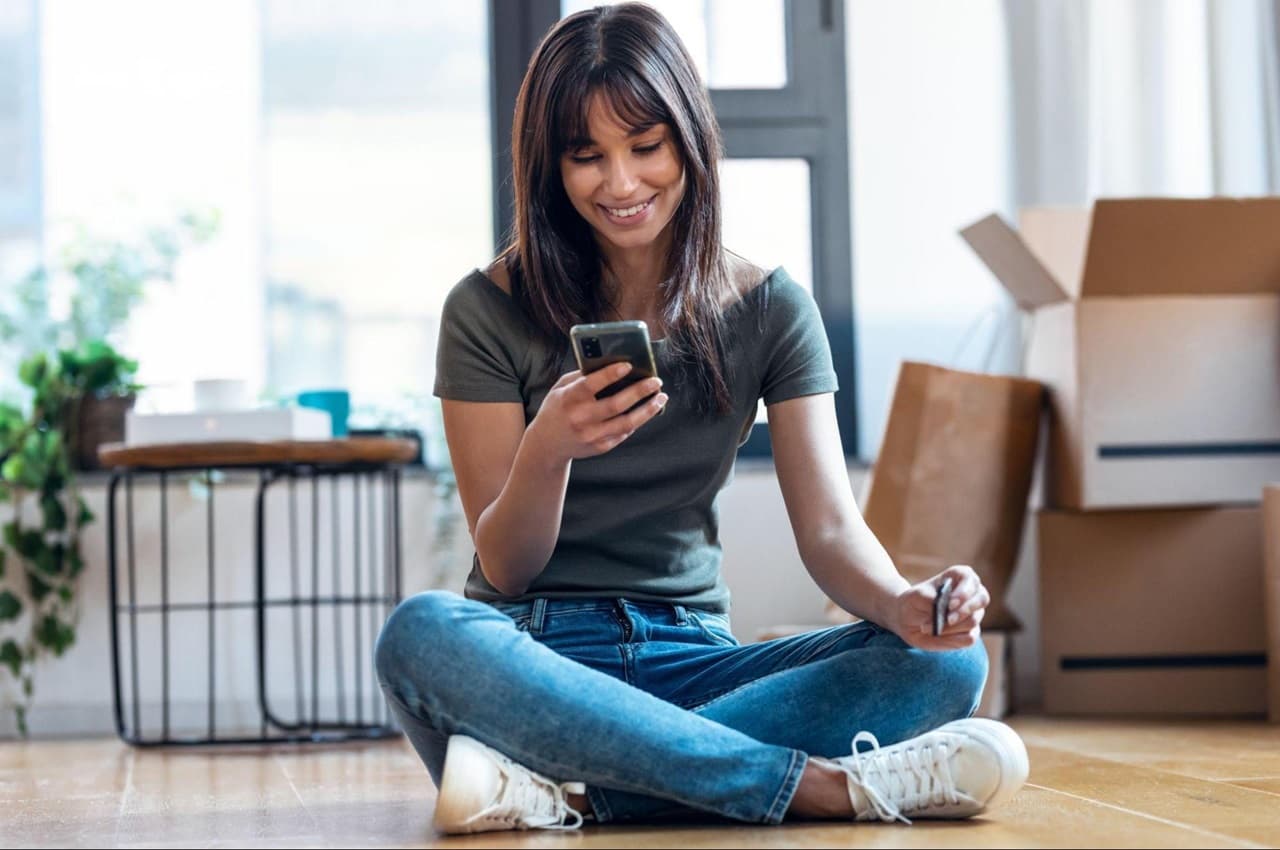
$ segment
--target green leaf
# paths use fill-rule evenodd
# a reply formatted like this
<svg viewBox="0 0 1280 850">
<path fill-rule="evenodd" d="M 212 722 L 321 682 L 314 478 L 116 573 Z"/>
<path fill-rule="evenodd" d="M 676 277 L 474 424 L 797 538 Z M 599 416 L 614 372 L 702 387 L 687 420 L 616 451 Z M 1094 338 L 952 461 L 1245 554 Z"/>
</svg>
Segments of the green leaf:
<svg viewBox="0 0 1280 850">
<path fill-rule="evenodd" d="M 22 455 L 15 454 L 9 457 L 0 468 L 0 475 L 5 481 L 20 485 L 22 484 L 26 475 L 26 461 Z"/>
<path fill-rule="evenodd" d="M 77 526 L 83 526 L 94 521 L 96 517 L 89 508 L 87 503 L 83 498 L 79 498 L 79 513 L 77 519 Z"/>
<path fill-rule="evenodd" d="M 26 717 L 26 707 L 20 704 L 14 705 L 16 723 L 20 736 L 24 738 L 28 737 L 29 733 Z"/>
<path fill-rule="evenodd" d="M 51 591 L 50 585 L 41 579 L 39 575 L 33 570 L 27 570 L 26 575 L 28 586 L 28 590 L 31 597 L 37 604 L 44 600 Z"/>
<path fill-rule="evenodd" d="M 43 382 L 48 373 L 48 360 L 45 354 L 38 353 L 22 362 L 19 367 L 19 378 L 22 383 L 30 387 L 34 388 Z"/>
<path fill-rule="evenodd" d="M 65 603 L 70 604 L 73 598 L 73 594 L 70 588 L 64 585 L 64 586 L 59 587 L 57 592 L 60 599 Z"/>
<path fill-rule="evenodd" d="M 0 621 L 10 621 L 15 619 L 20 615 L 23 608 L 22 601 L 9 590 L 0 591 Z"/>
<path fill-rule="evenodd" d="M 81 573 L 84 567 L 84 563 L 77 544 L 66 550 L 66 561 L 69 576 L 74 579 Z"/>
<path fill-rule="evenodd" d="M 58 551 L 54 547 L 42 546 L 33 559 L 35 567 L 43 573 L 50 576 L 56 576 L 59 574 L 61 565 Z"/>
<path fill-rule="evenodd" d="M 23 661 L 22 654 L 16 642 L 11 639 L 9 639 L 0 644 L 0 664 L 8 667 L 15 678 L 19 676 L 21 666 Z"/>
<path fill-rule="evenodd" d="M 3 549 L 0 549 L 0 578 L 4 577 L 7 566 L 7 551 Z"/>
<path fill-rule="evenodd" d="M 35 630 L 35 638 L 38 644 L 47 648 L 54 652 L 55 656 L 59 656 L 74 643 L 75 633 L 71 627 L 59 620 L 56 616 L 50 614 L 43 617 Z"/>
<path fill-rule="evenodd" d="M 31 675 L 22 676 L 22 686 L 24 697 L 29 699 L 33 693 L 33 681 Z"/>
<path fill-rule="evenodd" d="M 46 495 L 41 503 L 44 519 L 43 523 L 45 531 L 60 531 L 65 529 L 67 524 L 67 516 L 60 500 L 53 495 Z"/>
</svg>

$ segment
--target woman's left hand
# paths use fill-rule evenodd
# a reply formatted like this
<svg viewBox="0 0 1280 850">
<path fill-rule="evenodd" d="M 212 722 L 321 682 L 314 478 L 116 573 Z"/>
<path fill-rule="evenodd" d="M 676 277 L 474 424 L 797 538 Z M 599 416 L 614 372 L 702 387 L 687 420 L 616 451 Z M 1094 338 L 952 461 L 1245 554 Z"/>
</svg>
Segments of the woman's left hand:
<svg viewBox="0 0 1280 850">
<path fill-rule="evenodd" d="M 990 600 L 990 596 L 975 571 L 967 565 L 954 565 L 930 579 L 910 587 L 896 597 L 896 621 L 894 631 L 908 644 L 925 650 L 940 651 L 963 648 L 973 645 L 980 637 L 980 624 Z M 933 613 L 935 599 L 943 582 L 946 577 L 952 578 L 952 592 L 943 630 L 937 637 L 933 633 L 934 620 Z"/>
</svg>

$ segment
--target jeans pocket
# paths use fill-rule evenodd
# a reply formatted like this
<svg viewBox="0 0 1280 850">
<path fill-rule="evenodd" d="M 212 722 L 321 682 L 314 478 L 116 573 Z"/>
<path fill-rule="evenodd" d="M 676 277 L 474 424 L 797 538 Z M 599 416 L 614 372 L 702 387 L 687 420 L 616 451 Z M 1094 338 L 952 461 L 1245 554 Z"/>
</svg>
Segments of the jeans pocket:
<svg viewBox="0 0 1280 850">
<path fill-rule="evenodd" d="M 728 646 L 735 646 L 739 645 L 729 629 L 727 619 L 704 612 L 696 612 L 691 610 L 687 612 L 689 618 L 704 636 L 715 645 Z"/>
</svg>

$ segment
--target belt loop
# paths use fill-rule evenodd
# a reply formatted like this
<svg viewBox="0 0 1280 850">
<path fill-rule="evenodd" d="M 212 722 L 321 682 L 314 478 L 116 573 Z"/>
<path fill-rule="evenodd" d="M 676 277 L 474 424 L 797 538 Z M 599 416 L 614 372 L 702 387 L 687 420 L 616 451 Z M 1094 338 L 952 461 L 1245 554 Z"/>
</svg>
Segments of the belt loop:
<svg viewBox="0 0 1280 850">
<path fill-rule="evenodd" d="M 673 605 L 676 617 L 676 626 L 684 626 L 688 624 L 688 617 L 686 608 L 682 605 L 677 604 Z"/>
<path fill-rule="evenodd" d="M 547 599 L 544 597 L 538 597 L 533 602 L 530 629 L 531 635 L 539 635 L 543 633 L 547 604 Z"/>
</svg>

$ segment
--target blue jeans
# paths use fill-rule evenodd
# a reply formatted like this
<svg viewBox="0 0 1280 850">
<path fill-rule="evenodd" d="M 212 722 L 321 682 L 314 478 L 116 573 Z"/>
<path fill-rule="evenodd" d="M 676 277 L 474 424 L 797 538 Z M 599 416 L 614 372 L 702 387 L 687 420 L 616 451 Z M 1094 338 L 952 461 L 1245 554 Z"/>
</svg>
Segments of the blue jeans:
<svg viewBox="0 0 1280 850">
<path fill-rule="evenodd" d="M 905 739 L 974 712 L 986 677 L 987 658 L 980 642 L 968 649 L 939 653 L 916 650 L 877 624 L 862 622 L 762 643 L 738 645 L 726 616 L 679 606 L 604 599 L 539 599 L 522 604 L 492 605 L 433 590 L 405 600 L 384 624 L 376 649 L 376 670 L 388 703 L 436 783 L 440 783 L 448 736 L 464 733 L 556 781 L 585 781 L 592 812 L 598 821 L 647 820 L 702 811 L 745 822 L 776 824 L 785 816 L 809 756 L 848 756 L 852 736 L 860 730 L 871 730 L 884 745 Z"/>
</svg>

